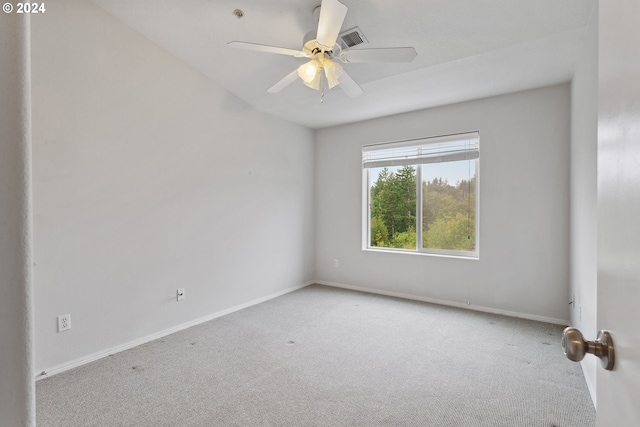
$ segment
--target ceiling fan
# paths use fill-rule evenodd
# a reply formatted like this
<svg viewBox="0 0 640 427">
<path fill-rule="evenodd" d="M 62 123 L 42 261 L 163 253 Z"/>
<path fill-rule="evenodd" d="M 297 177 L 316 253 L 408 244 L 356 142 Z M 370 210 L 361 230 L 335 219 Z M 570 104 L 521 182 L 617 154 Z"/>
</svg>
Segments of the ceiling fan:
<svg viewBox="0 0 640 427">
<path fill-rule="evenodd" d="M 304 37 L 302 50 L 236 41 L 228 42 L 230 47 L 285 55 L 302 58 L 310 58 L 310 60 L 293 71 L 269 89 L 269 93 L 279 92 L 299 78 L 309 87 L 324 92 L 325 80 L 329 90 L 337 85 L 350 97 L 355 97 L 362 94 L 363 90 L 335 60 L 345 63 L 355 63 L 370 62 L 374 63 L 411 62 L 417 54 L 413 47 L 382 48 L 376 49 L 343 49 L 336 42 L 346 15 L 348 8 L 337 0 L 322 0 L 321 5 L 315 9 L 320 9 L 317 32 L 310 32 Z"/>
</svg>

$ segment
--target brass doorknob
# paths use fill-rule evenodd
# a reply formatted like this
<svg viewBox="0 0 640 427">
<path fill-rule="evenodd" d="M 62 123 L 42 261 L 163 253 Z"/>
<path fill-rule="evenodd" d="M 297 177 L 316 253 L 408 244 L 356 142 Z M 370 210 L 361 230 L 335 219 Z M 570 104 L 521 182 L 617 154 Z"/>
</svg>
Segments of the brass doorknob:
<svg viewBox="0 0 640 427">
<path fill-rule="evenodd" d="M 596 341 L 586 341 L 581 332 L 577 329 L 572 327 L 568 327 L 563 331 L 562 342 L 562 346 L 565 356 L 570 360 L 577 362 L 581 361 L 587 353 L 597 356 L 600 360 L 603 367 L 607 370 L 612 370 L 615 362 L 615 353 L 613 345 L 613 341 L 610 333 L 603 330 L 599 331 Z"/>
</svg>

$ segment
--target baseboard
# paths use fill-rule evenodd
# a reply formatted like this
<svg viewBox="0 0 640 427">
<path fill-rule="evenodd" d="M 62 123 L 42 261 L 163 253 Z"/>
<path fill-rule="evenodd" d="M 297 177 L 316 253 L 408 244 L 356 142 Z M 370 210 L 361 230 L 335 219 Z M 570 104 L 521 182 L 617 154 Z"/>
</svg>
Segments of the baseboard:
<svg viewBox="0 0 640 427">
<path fill-rule="evenodd" d="M 138 339 L 85 356 L 55 366 L 36 374 L 36 380 L 40 380 L 54 375 L 92 362 L 100 359 L 135 347 L 166 336 L 185 329 L 201 324 L 214 319 L 278 297 L 316 283 L 316 281 L 310 281 L 303 284 L 288 288 L 269 295 L 252 300 L 235 306 L 176 326 Z"/>
<path fill-rule="evenodd" d="M 383 295 L 400 298 L 460 308 L 489 313 L 502 315 L 536 321 L 564 326 L 569 325 L 569 321 L 564 319 L 560 319 L 521 313 L 504 310 L 481 306 L 451 301 L 432 298 L 396 292 L 382 290 L 370 288 L 355 286 L 332 282 L 317 280 L 312 283 L 352 290 Z"/>
<path fill-rule="evenodd" d="M 584 359 L 580 363 L 583 373 L 593 405 L 597 412 L 597 403 L 595 385 L 596 378 L 591 377 L 588 372 L 589 370 Z"/>
</svg>

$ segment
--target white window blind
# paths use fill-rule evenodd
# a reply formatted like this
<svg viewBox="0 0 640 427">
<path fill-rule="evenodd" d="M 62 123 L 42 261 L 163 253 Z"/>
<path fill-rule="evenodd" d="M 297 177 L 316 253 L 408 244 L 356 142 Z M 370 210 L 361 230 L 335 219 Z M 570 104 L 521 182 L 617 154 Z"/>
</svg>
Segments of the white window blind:
<svg viewBox="0 0 640 427">
<path fill-rule="evenodd" d="M 388 143 L 369 145 L 363 147 L 363 168 L 374 168 L 434 163 L 479 159 L 479 132 L 474 132 L 468 133 L 407 140 Z"/>
</svg>

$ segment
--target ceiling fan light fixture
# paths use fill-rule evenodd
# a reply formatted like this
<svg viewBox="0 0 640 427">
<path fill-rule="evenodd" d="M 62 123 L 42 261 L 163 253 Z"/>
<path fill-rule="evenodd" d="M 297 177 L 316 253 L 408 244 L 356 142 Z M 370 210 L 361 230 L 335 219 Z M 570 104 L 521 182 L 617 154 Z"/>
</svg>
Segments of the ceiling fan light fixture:
<svg viewBox="0 0 640 427">
<path fill-rule="evenodd" d="M 341 66 L 335 62 L 325 57 L 324 54 L 320 53 L 316 57 L 298 68 L 298 75 L 303 81 L 305 85 L 316 90 L 320 90 L 322 85 L 322 79 L 326 77 L 328 89 L 330 89 L 336 86 L 340 83 L 340 78 L 343 74 L 343 70 Z"/>
<path fill-rule="evenodd" d="M 325 60 L 323 66 L 329 89 L 333 88 L 340 83 L 340 78 L 343 74 L 343 70 L 341 66 L 335 62 L 330 60 Z"/>
<path fill-rule="evenodd" d="M 312 59 L 312 60 L 304 64 L 298 68 L 298 75 L 303 81 L 305 85 L 319 91 L 322 77 L 322 64 L 316 59 Z"/>
<path fill-rule="evenodd" d="M 318 72 L 318 66 L 317 61 L 314 60 L 309 63 L 305 64 L 304 73 L 305 73 L 305 77 L 309 79 L 309 80 L 313 80 Z"/>
<path fill-rule="evenodd" d="M 311 83 L 316 79 L 321 66 L 318 60 L 312 58 L 312 60 L 304 64 L 298 68 L 298 74 L 301 79 L 307 84 Z"/>
<path fill-rule="evenodd" d="M 322 91 L 323 97 L 325 88 L 332 88 L 338 85 L 348 97 L 355 97 L 361 95 L 363 90 L 343 68 L 332 59 L 338 60 L 344 63 L 359 62 L 390 63 L 394 62 L 401 63 L 411 62 L 417 54 L 413 47 L 402 47 L 371 49 L 346 49 L 367 42 L 357 27 L 340 34 L 348 8 L 338 0 L 321 0 L 321 7 L 314 9 L 318 16 L 318 26 L 317 31 L 311 31 L 304 36 L 302 50 L 260 44 L 234 41 L 228 43 L 231 47 L 290 56 L 298 58 L 310 58 L 310 61 L 293 70 L 277 83 L 268 89 L 267 93 L 274 93 L 279 92 L 300 78 L 306 86 Z M 244 13 L 239 9 L 235 15 Z M 341 36 L 340 44 L 335 44 Z M 328 80 L 325 85 L 324 79 Z"/>
</svg>

